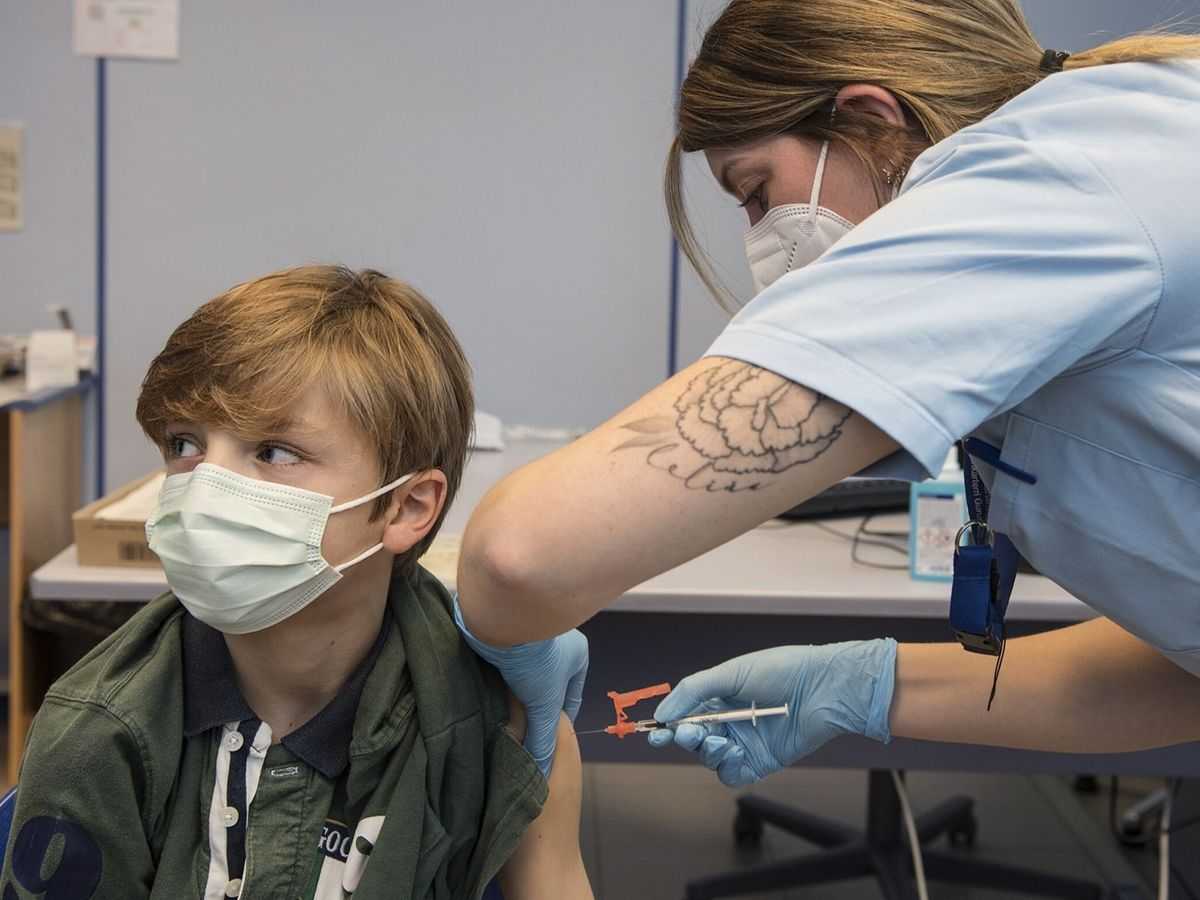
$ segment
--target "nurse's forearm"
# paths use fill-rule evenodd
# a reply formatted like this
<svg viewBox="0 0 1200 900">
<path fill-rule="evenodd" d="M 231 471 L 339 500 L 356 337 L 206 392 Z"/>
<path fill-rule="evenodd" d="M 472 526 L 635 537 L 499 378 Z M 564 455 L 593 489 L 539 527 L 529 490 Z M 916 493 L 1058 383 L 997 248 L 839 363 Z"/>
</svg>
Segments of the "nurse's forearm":
<svg viewBox="0 0 1200 900">
<path fill-rule="evenodd" d="M 744 363 L 710 357 L 691 366 L 594 431 L 504 479 L 479 504 L 464 535 L 457 582 L 465 622 L 476 636 L 493 644 L 510 644 L 553 636 L 582 623 L 630 588 L 729 540 L 893 452 L 897 445 L 867 420 L 823 396 Z"/>
<path fill-rule="evenodd" d="M 1128 752 L 1200 740 L 1200 681 L 1106 618 L 1009 641 L 992 710 L 986 711 L 995 658 L 969 653 L 952 644 L 901 644 L 897 657 L 896 688 L 890 721 L 893 736 L 945 742 L 968 743 L 1072 753 Z"/>
</svg>

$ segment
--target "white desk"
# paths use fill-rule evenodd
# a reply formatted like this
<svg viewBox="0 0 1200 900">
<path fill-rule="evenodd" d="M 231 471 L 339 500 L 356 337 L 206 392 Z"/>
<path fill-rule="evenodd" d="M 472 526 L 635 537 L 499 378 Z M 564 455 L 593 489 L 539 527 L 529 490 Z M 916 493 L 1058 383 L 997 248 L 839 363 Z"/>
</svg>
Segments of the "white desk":
<svg viewBox="0 0 1200 900">
<path fill-rule="evenodd" d="M 948 583 L 915 581 L 902 572 L 881 570 L 851 562 L 848 543 L 809 524 L 774 521 L 629 591 L 611 609 L 652 613 L 893 617 L 945 620 L 948 613 Z M 72 545 L 32 575 L 32 591 L 35 599 L 150 600 L 167 589 L 162 570 L 79 566 Z M 561 446 L 561 442 L 523 441 L 502 452 L 479 451 L 473 455 L 465 471 L 459 495 L 446 518 L 442 534 L 453 535 L 462 533 L 471 511 L 490 486 L 515 469 Z M 1018 577 L 1008 616 L 1014 621 L 1079 621 L 1095 615 L 1090 609 L 1043 577 L 1022 575 Z M 897 519 L 906 528 L 907 517 Z"/>
</svg>

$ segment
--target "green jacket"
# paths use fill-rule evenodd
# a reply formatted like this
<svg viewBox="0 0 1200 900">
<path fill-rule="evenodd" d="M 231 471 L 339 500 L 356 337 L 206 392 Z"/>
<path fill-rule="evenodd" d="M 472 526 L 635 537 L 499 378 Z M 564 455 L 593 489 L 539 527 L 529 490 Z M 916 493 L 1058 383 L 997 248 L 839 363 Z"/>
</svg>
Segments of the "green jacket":
<svg viewBox="0 0 1200 900">
<path fill-rule="evenodd" d="M 170 593 L 151 603 L 52 686 L 29 734 L 0 890 L 1 900 L 114 900 L 204 898 L 339 900 L 479 898 L 546 801 L 547 785 L 528 753 L 506 732 L 507 700 L 501 680 L 463 645 L 452 621 L 446 591 L 422 569 L 412 581 L 394 580 L 382 632 L 369 656 L 325 710 L 277 744 L 240 697 L 223 637 L 187 614 Z"/>
</svg>

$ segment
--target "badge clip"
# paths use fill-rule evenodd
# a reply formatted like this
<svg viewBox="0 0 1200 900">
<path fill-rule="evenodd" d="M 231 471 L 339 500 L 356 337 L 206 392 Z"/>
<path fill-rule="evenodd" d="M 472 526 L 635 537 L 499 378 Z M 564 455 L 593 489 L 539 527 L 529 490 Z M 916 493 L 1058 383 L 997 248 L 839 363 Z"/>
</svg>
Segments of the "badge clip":
<svg viewBox="0 0 1200 900">
<path fill-rule="evenodd" d="M 953 584 L 951 594 L 950 622 L 957 640 L 967 651 L 994 656 L 999 656 L 1003 643 L 1003 617 L 998 608 L 1000 574 L 994 550 L 996 537 L 994 532 L 985 522 L 971 521 L 962 526 L 956 535 L 953 565 Z M 968 543 L 962 544 L 965 536 Z"/>
</svg>

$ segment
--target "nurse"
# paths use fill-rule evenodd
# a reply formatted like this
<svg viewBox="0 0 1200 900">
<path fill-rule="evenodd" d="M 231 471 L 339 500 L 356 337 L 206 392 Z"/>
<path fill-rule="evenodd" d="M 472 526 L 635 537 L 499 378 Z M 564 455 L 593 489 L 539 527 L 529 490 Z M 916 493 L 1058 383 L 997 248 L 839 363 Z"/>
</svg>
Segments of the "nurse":
<svg viewBox="0 0 1200 900">
<path fill-rule="evenodd" d="M 573 444 L 509 476 L 482 501 L 466 531 L 460 573 L 460 625 L 531 709 L 530 750 L 546 760 L 559 707 L 577 708 L 587 646 L 573 629 L 633 586 L 729 540 L 856 472 L 927 478 L 964 437 L 983 482 L 965 543 L 997 560 L 1003 595 L 1009 540 L 1041 571 L 1101 614 L 1085 624 L 1007 642 L 998 691 L 988 709 L 1002 636 L 983 559 L 983 595 L 965 595 L 979 615 L 957 623 L 961 643 L 899 645 L 891 638 L 805 647 L 804 634 L 684 679 L 655 713 L 664 722 L 711 705 L 792 704 L 793 715 L 761 724 L 655 731 L 651 743 L 679 742 L 730 785 L 759 780 L 844 732 L 1058 751 L 1123 752 L 1200 739 L 1200 138 L 1200 36 L 1135 36 L 1071 56 L 1038 46 L 1014 0 L 733 0 L 709 30 L 682 87 L 666 179 L 667 205 L 680 246 L 716 295 L 731 304 L 689 227 L 680 181 L 683 155 L 703 152 L 714 179 L 747 210 L 747 252 L 757 292 L 703 358 Z"/>
</svg>

